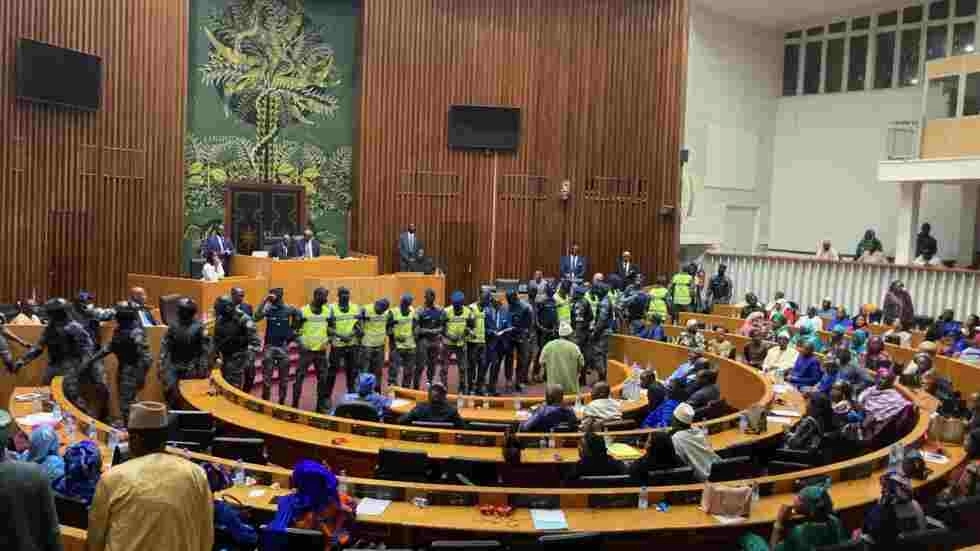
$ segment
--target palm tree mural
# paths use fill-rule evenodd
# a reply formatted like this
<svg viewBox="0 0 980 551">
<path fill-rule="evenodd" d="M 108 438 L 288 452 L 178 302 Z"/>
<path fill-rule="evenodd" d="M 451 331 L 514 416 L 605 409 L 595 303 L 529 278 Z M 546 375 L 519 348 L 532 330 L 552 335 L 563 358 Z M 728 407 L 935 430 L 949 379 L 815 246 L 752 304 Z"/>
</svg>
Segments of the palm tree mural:
<svg viewBox="0 0 980 551">
<path fill-rule="evenodd" d="M 295 123 L 314 125 L 316 117 L 331 117 L 338 109 L 338 99 L 330 92 L 341 84 L 337 74 L 333 49 L 308 22 L 304 16 L 302 0 L 229 0 L 223 12 L 210 18 L 203 29 L 211 46 L 208 62 L 200 68 L 203 83 L 216 89 L 223 101 L 227 114 L 233 114 L 256 129 L 256 140 L 248 154 L 254 174 L 269 182 L 274 177 L 273 146 L 282 129 Z"/>
</svg>

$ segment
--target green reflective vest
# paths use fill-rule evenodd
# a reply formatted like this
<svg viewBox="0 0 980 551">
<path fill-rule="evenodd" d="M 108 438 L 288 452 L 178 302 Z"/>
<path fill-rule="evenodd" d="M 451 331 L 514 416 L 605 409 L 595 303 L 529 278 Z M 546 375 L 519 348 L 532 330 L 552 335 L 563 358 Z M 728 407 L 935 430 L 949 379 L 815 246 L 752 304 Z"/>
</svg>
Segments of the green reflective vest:
<svg viewBox="0 0 980 551">
<path fill-rule="evenodd" d="M 654 315 L 658 316 L 662 322 L 666 322 L 668 313 L 668 309 L 666 299 L 668 292 L 667 288 L 663 287 L 654 287 L 649 292 L 650 299 L 647 311 L 647 318 L 652 319 Z"/>
<path fill-rule="evenodd" d="M 357 345 L 356 341 L 343 342 L 336 336 L 352 337 L 355 325 L 360 314 L 360 307 L 350 302 L 347 312 L 342 312 L 338 304 L 330 304 L 330 316 L 334 321 L 334 329 L 335 337 L 332 341 L 332 347 L 344 347 Z"/>
<path fill-rule="evenodd" d="M 413 322 L 415 319 L 415 311 L 413 307 L 409 307 L 409 314 L 402 314 L 401 307 L 397 307 L 391 310 L 394 323 L 393 334 L 395 338 L 396 346 L 397 350 L 412 350 L 416 349 L 416 344 L 413 332 Z"/>
<path fill-rule="evenodd" d="M 460 313 L 456 314 L 453 306 L 447 306 L 444 310 L 447 318 L 446 333 L 449 338 L 449 346 L 458 346 L 462 344 L 464 335 L 467 328 L 468 322 L 473 316 L 472 310 L 467 306 L 463 306 Z"/>
<path fill-rule="evenodd" d="M 327 322 L 329 315 L 329 309 L 327 305 L 322 305 L 320 314 L 315 314 L 312 309 L 311 305 L 308 304 L 302 308 L 302 314 L 304 322 L 300 330 L 300 341 L 304 349 L 315 351 L 319 351 L 323 349 L 328 339 Z"/>
<path fill-rule="evenodd" d="M 467 342 L 472 343 L 485 344 L 485 321 L 486 323 L 485 309 L 480 306 L 479 303 L 473 303 L 470 308 L 474 316 L 474 325 L 473 334 L 466 339 Z"/>
<path fill-rule="evenodd" d="M 594 319 L 597 314 L 597 310 L 599 302 L 599 298 L 589 291 L 584 296 L 590 307 Z"/>
<path fill-rule="evenodd" d="M 691 304 L 692 300 L 691 291 L 690 287 L 693 281 L 693 277 L 689 273 L 682 272 L 673 276 L 671 283 L 673 294 L 673 301 L 675 305 L 686 306 Z"/>
<path fill-rule="evenodd" d="M 373 348 L 383 347 L 385 343 L 387 332 L 387 324 L 389 316 L 389 309 L 380 313 L 376 313 L 374 306 L 364 306 L 364 316 L 362 346 Z"/>
<path fill-rule="evenodd" d="M 554 298 L 556 305 L 557 316 L 559 323 L 564 322 L 571 323 L 571 301 L 569 297 L 562 297 L 558 294 L 554 294 Z"/>
</svg>

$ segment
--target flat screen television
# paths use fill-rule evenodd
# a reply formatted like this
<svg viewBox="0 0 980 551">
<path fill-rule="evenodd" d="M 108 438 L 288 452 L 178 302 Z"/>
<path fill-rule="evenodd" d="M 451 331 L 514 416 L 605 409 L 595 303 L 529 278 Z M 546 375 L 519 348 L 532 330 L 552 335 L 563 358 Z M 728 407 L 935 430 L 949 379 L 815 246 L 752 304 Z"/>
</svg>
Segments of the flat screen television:
<svg viewBox="0 0 980 551">
<path fill-rule="evenodd" d="M 28 39 L 22 38 L 18 42 L 16 62 L 16 94 L 19 99 L 62 106 L 89 111 L 97 111 L 100 106 L 102 82 L 102 62 L 100 57 Z"/>
<path fill-rule="evenodd" d="M 498 151 L 516 151 L 520 143 L 521 121 L 521 112 L 519 108 L 494 106 L 454 105 L 450 107 L 448 119 L 448 140 L 450 148 Z"/>
</svg>

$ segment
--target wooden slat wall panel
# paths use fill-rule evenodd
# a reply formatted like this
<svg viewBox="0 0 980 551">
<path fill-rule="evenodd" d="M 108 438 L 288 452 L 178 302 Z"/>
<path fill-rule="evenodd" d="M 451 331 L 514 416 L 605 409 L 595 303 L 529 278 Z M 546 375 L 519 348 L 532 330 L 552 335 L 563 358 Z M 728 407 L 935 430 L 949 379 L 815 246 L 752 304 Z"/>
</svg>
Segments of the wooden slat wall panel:
<svg viewBox="0 0 980 551">
<path fill-rule="evenodd" d="M 177 274 L 182 225 L 183 139 L 187 70 L 188 0 L 7 0 L 0 2 L 0 61 L 6 70 L 0 81 L 0 188 L 5 208 L 0 223 L 0 301 L 8 302 L 35 291 L 42 297 L 75 293 L 81 285 L 96 293 L 101 303 L 123 298 L 127 272 Z M 15 100 L 15 67 L 17 39 L 24 37 L 101 56 L 103 63 L 103 96 L 101 109 L 93 114 Z M 54 249 L 74 244 L 75 249 L 67 256 Z"/>
<path fill-rule="evenodd" d="M 676 218 L 658 216 L 659 207 L 679 204 L 679 166 L 686 61 L 688 8 L 686 0 L 595 0 L 576 2 L 533 0 L 496 0 L 488 3 L 465 0 L 364 0 L 361 40 L 362 72 L 358 164 L 358 200 L 353 223 L 354 248 L 380 256 L 383 271 L 397 268 L 396 241 L 399 230 L 410 221 L 417 223 L 430 253 L 448 264 L 447 287 L 471 290 L 494 277 L 526 277 L 538 266 L 554 275 L 561 251 L 573 241 L 579 241 L 597 271 L 612 270 L 618 253 L 627 247 L 648 271 L 667 273 L 675 268 L 679 230 Z M 446 144 L 446 116 L 451 104 L 511 105 L 522 108 L 522 145 L 516 155 L 485 156 L 479 153 L 450 151 Z M 405 187 L 405 180 L 431 178 L 432 173 L 455 183 L 451 194 L 439 194 L 437 185 Z M 557 196 L 560 182 L 567 178 L 572 182 L 572 197 L 566 206 Z M 534 185 L 546 189 L 549 197 L 531 200 Z M 524 185 L 526 198 L 514 190 Z"/>
</svg>

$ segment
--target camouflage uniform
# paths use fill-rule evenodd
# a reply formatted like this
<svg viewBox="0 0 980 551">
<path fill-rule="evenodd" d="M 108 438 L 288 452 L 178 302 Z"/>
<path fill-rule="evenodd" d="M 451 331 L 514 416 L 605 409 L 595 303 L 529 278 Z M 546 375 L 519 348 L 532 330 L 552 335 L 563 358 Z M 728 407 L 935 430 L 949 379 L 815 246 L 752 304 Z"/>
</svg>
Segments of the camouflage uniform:
<svg viewBox="0 0 980 551">
<path fill-rule="evenodd" d="M 152 364 L 152 358 L 144 330 L 138 320 L 136 312 L 125 303 L 119 303 L 116 310 L 117 326 L 109 343 L 98 351 L 85 363 L 93 364 L 111 353 L 117 357 L 117 376 L 121 420 L 124 426 L 128 421 L 131 404 L 136 401 L 137 394 L 144 386 L 147 372 Z"/>
<path fill-rule="evenodd" d="M 614 331 L 616 317 L 613 304 L 608 294 L 600 298 L 598 305 L 591 342 L 591 369 L 597 372 L 599 380 L 606 381 L 608 355 L 609 337 Z"/>
<path fill-rule="evenodd" d="M 159 376 L 164 388 L 166 398 L 171 409 L 177 409 L 179 402 L 179 393 L 178 384 L 181 379 L 206 379 L 209 375 L 208 353 L 210 348 L 210 340 L 202 324 L 194 319 L 196 312 L 196 305 L 192 312 L 169 325 L 161 343 L 161 362 Z M 180 317 L 182 304 L 178 304 L 178 314 Z M 188 308 L 185 302 L 184 308 Z"/>
<path fill-rule="evenodd" d="M 251 318 L 237 310 L 231 302 L 230 297 L 224 296 L 216 300 L 216 313 L 218 317 L 214 323 L 210 357 L 220 355 L 222 362 L 221 370 L 222 375 L 229 384 L 239 388 L 243 388 L 243 383 L 247 380 L 246 371 L 254 372 L 255 356 L 261 348 L 261 342 L 257 334 L 255 325 Z"/>
</svg>

